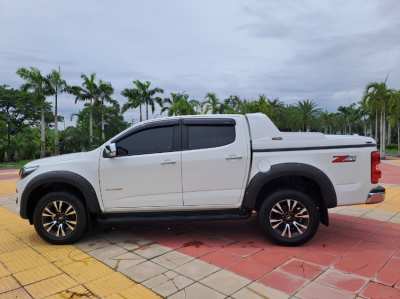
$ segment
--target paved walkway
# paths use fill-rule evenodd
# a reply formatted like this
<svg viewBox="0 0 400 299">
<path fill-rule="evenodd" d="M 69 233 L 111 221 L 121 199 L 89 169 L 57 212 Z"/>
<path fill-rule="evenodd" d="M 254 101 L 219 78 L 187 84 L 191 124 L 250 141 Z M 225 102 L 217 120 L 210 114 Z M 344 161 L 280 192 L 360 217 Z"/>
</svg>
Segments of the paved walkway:
<svg viewBox="0 0 400 299">
<path fill-rule="evenodd" d="M 83 293 L 104 297 L 113 293 L 114 298 L 121 298 L 124 290 L 139 289 L 150 296 L 154 296 L 145 287 L 166 298 L 235 298 L 239 299 L 266 298 L 400 298 L 400 187 L 397 181 L 400 177 L 400 167 L 393 162 L 382 165 L 385 183 L 389 183 L 387 201 L 378 205 L 363 205 L 352 207 L 341 207 L 331 210 L 331 225 L 327 228 L 322 226 L 314 239 L 303 246 L 290 248 L 273 245 L 263 237 L 255 218 L 243 221 L 138 224 L 113 227 L 99 227 L 75 246 L 61 247 L 44 244 L 36 235 L 33 228 L 13 214 L 0 207 L 0 276 L 19 284 L 11 287 L 26 295 L 39 296 L 21 282 L 18 277 L 19 269 L 14 269 L 3 261 L 2 256 L 15 253 L 1 253 L 2 246 L 10 246 L 7 238 L 14 238 L 46 260 L 46 263 L 60 271 L 50 277 L 69 277 Z M 0 195 L 12 181 L 6 174 L 0 173 Z M 28 265 L 38 257 L 23 253 L 17 256 Z M 12 196 L 8 200 L 3 197 L 1 203 L 4 207 L 13 208 Z M 75 290 L 75 286 L 61 285 L 57 291 Z M 1 286 L 13 283 L 3 283 L 0 277 L 0 299 L 5 293 Z M 63 260 L 71 259 L 71 253 L 73 258 L 69 267 L 63 265 Z M 143 298 L 142 295 L 131 295 L 125 298 Z M 16 187 L 7 187 L 10 193 Z M 8 224 L 3 227 L 3 217 Z M 7 178 L 1 181 L 2 174 Z M 2 232 L 8 233 L 3 238 Z M 40 278 L 45 281 L 51 278 Z M 53 256 L 46 252 L 54 252 Z"/>
<path fill-rule="evenodd" d="M 18 217 L 13 213 L 4 208 L 0 208 L 0 298 L 106 298 L 159 298 L 155 294 L 121 274 L 111 269 L 84 252 L 72 246 L 51 246 L 40 239 L 29 224 Z"/>
<path fill-rule="evenodd" d="M 53 299 L 92 298 L 128 299 L 135 298 L 161 298 L 153 292 L 103 263 L 75 246 L 66 245 L 60 246 L 49 245 L 38 237 L 33 228 L 29 223 L 16 215 L 15 210 L 15 181 L 16 171 L 2 170 L 0 174 L 0 219 L 0 299 L 10 298 L 49 298 Z"/>
</svg>

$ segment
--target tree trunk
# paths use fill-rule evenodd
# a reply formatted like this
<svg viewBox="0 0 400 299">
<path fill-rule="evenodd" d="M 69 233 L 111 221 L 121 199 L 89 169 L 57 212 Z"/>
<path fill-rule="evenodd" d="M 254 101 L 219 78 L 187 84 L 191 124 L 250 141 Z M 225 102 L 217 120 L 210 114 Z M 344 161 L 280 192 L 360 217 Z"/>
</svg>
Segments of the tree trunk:
<svg viewBox="0 0 400 299">
<path fill-rule="evenodd" d="M 385 150 L 386 135 L 385 122 L 385 106 L 383 106 L 383 108 L 381 112 L 381 131 L 380 129 L 381 134 L 380 143 L 380 147 L 382 155 L 384 154 Z"/>
<path fill-rule="evenodd" d="M 382 153 L 383 148 L 382 147 L 382 124 L 383 116 L 383 112 L 381 109 L 380 116 L 380 131 L 379 135 L 380 139 L 379 137 L 380 152 Z"/>
<path fill-rule="evenodd" d="M 46 152 L 45 143 L 46 139 L 45 132 L 45 117 L 44 108 L 42 105 L 41 112 L 41 133 L 40 140 L 41 138 L 40 145 L 41 148 L 40 153 L 40 158 L 45 157 Z"/>
<path fill-rule="evenodd" d="M 104 129 L 105 131 L 104 113 L 104 100 L 102 100 L 101 103 L 101 137 L 103 142 L 105 139 L 105 134 Z"/>
<path fill-rule="evenodd" d="M 8 162 L 11 157 L 11 151 L 10 147 L 11 141 L 11 133 L 10 124 L 11 123 L 7 122 L 7 148 L 4 154 L 4 158 L 5 162 Z"/>
<path fill-rule="evenodd" d="M 148 111 L 148 103 L 146 100 L 146 120 L 150 119 L 149 118 Z"/>
<path fill-rule="evenodd" d="M 387 138 L 386 133 L 386 108 L 384 104 L 383 113 L 383 153 L 385 153 L 386 149 L 386 136 Z"/>
<path fill-rule="evenodd" d="M 375 139 L 377 143 L 378 141 L 378 111 L 376 108 L 375 121 Z"/>
<path fill-rule="evenodd" d="M 373 137 L 373 123 L 371 122 L 369 126 L 369 131 L 372 137 Z"/>
<path fill-rule="evenodd" d="M 59 154 L 59 146 L 58 127 L 58 91 L 56 86 L 55 95 L 55 104 L 54 123 L 54 154 L 57 155 Z"/>
<path fill-rule="evenodd" d="M 390 145 L 391 143 L 391 128 L 390 121 L 388 121 L 387 124 L 388 128 L 387 129 L 387 138 L 386 145 Z"/>
<path fill-rule="evenodd" d="M 397 125 L 397 138 L 398 150 L 398 154 L 400 151 L 400 122 L 398 122 Z"/>
<path fill-rule="evenodd" d="M 93 110 L 92 112 L 93 108 L 93 104 L 91 99 L 90 101 L 89 118 L 89 136 L 90 146 L 92 145 L 93 141 Z"/>
<path fill-rule="evenodd" d="M 142 114 L 142 104 L 139 105 L 140 113 L 140 121 L 141 123 L 143 119 Z"/>
</svg>

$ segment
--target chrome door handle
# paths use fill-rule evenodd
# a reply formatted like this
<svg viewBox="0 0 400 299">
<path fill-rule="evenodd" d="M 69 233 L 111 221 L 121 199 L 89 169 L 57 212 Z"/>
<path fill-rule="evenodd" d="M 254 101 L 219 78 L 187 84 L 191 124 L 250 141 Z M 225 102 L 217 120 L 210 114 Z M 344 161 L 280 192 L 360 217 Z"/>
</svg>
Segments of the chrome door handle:
<svg viewBox="0 0 400 299">
<path fill-rule="evenodd" d="M 231 155 L 225 158 L 227 160 L 240 160 L 244 157 L 241 156 Z"/>
<path fill-rule="evenodd" d="M 166 161 L 163 161 L 159 164 L 164 165 L 172 165 L 176 164 L 176 161 L 168 160 L 164 160 Z"/>
</svg>

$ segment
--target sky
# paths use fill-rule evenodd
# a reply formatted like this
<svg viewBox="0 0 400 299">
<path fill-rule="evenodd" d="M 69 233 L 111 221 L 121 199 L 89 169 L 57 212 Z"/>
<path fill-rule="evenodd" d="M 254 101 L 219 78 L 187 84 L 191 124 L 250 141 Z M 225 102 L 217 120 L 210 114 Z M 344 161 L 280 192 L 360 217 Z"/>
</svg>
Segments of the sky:
<svg viewBox="0 0 400 299">
<path fill-rule="evenodd" d="M 0 84 L 18 87 L 22 82 L 15 73 L 18 67 L 34 66 L 46 73 L 60 66 L 64 77 L 71 84 L 80 84 L 80 74 L 95 72 L 98 78 L 112 83 L 116 91 L 115 96 L 122 104 L 126 100 L 119 94 L 123 88 L 132 86 L 132 80 L 150 80 L 154 86 L 164 88 L 166 96 L 171 92 L 187 92 L 194 98 L 202 100 L 207 92 L 215 92 L 222 99 L 232 94 L 248 99 L 264 94 L 270 98 L 278 98 L 288 104 L 303 99 L 312 99 L 322 108 L 332 112 L 339 106 L 359 101 L 367 82 L 382 81 L 387 77 L 389 86 L 400 89 L 400 0 L 333 0 L 329 1 L 311 0 L 288 1 L 250 0 L 113 0 L 79 0 L 0 0 Z M 60 100 L 60 111 L 69 125 L 71 115 L 82 108 L 70 95 L 63 95 Z M 129 122 L 137 118 L 137 112 L 129 112 L 124 116 Z"/>
</svg>

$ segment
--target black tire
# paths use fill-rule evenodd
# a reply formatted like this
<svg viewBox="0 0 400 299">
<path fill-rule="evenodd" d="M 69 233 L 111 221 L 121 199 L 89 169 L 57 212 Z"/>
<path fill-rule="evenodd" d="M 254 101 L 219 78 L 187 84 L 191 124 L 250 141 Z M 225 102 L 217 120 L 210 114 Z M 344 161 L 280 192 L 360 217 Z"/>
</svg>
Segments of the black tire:
<svg viewBox="0 0 400 299">
<path fill-rule="evenodd" d="M 267 196 L 262 204 L 258 213 L 259 218 L 259 222 L 261 226 L 270 240 L 278 244 L 288 246 L 294 246 L 303 244 L 312 238 L 318 230 L 320 219 L 318 207 L 313 199 L 308 194 L 295 190 L 286 189 L 275 192 Z M 287 200 L 290 200 L 288 204 Z"/>
<path fill-rule="evenodd" d="M 57 245 L 74 243 L 80 239 L 86 231 L 88 221 L 85 207 L 82 202 L 73 194 L 66 192 L 52 192 L 43 196 L 39 201 L 35 208 L 33 216 L 33 221 L 35 229 L 42 239 L 52 244 L 57 244 Z M 57 209 L 48 212 L 50 207 L 58 207 L 61 201 L 61 207 L 59 211 L 71 209 L 61 218 L 62 213 L 58 213 Z M 55 231 L 61 223 L 61 229 L 57 229 L 60 231 Z M 55 217 L 61 221 L 55 223 Z M 52 216 L 56 212 L 57 216 Z M 70 205 L 73 208 L 69 208 Z M 69 227 L 75 227 L 72 229 Z M 46 215 L 51 215 L 51 217 Z"/>
</svg>

